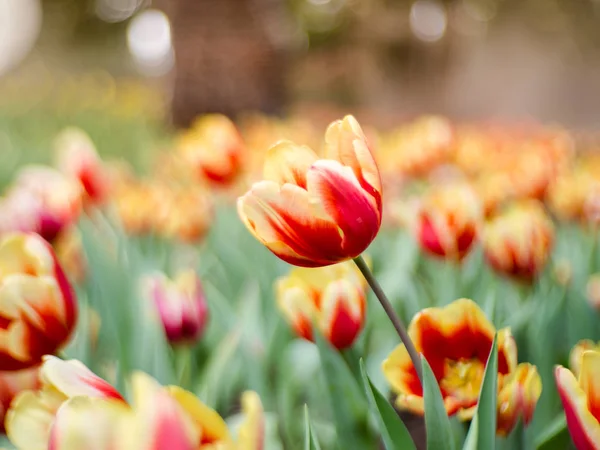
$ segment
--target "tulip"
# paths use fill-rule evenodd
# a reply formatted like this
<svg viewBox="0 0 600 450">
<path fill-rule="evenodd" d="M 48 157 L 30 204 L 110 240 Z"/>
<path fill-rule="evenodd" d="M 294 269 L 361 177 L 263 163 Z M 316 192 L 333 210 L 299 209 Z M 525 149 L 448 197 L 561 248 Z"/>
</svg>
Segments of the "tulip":
<svg viewBox="0 0 600 450">
<path fill-rule="evenodd" d="M 554 228 L 539 202 L 529 201 L 513 205 L 509 210 L 492 219 L 485 225 L 483 235 L 483 245 L 485 257 L 491 266 L 499 272 L 524 280 L 531 280 L 541 271 L 549 257 L 554 241 Z"/>
<path fill-rule="evenodd" d="M 0 202 L 0 234 L 17 231 L 26 232 L 35 232 L 51 243 L 59 235 L 62 230 L 67 228 L 78 219 L 81 209 L 81 199 L 82 189 L 80 183 L 70 179 L 55 170 L 44 167 L 30 166 L 21 170 L 17 179 Z"/>
<path fill-rule="evenodd" d="M 37 365 L 41 360 L 43 355 L 54 353 L 67 342 L 75 326 L 77 315 L 77 304 L 74 294 L 50 245 L 37 234 L 14 233 L 7 236 L 0 242 L 0 319 L 2 326 L 0 333 L 0 370 L 17 370 Z"/>
<path fill-rule="evenodd" d="M 461 420 L 471 419 L 475 413 L 484 373 L 496 330 L 480 308 L 472 300 L 460 299 L 445 307 L 424 309 L 414 317 L 409 326 L 408 332 L 418 352 L 422 354 L 429 363 L 438 382 L 448 415 L 458 414 Z M 541 380 L 534 366 L 527 364 L 517 364 L 517 349 L 509 328 L 504 328 L 497 332 L 498 358 L 498 415 L 497 432 L 502 435 L 507 434 L 522 416 L 525 425 L 529 423 L 541 392 Z M 401 343 L 382 364 L 384 374 L 397 396 L 395 406 L 420 415 L 424 414 L 423 391 L 405 346 Z"/>
<path fill-rule="evenodd" d="M 265 425 L 262 404 L 258 395 L 252 391 L 247 391 L 243 393 L 241 400 L 242 406 L 242 412 L 244 413 L 245 419 L 240 428 L 238 433 L 237 450 L 262 450 L 264 447 L 264 429 Z"/>
<path fill-rule="evenodd" d="M 123 398 L 118 391 L 105 381 L 94 374 L 80 362 L 76 360 L 64 361 L 52 356 L 45 356 L 40 371 L 40 379 L 42 386 L 39 391 L 28 390 L 21 393 L 15 397 L 6 416 L 5 425 L 8 437 L 17 448 L 31 450 L 46 448 L 48 443 L 53 422 L 56 414 L 60 407 L 69 399 L 77 397 L 104 398 L 119 402 L 124 402 Z"/>
<path fill-rule="evenodd" d="M 98 155 L 95 147 L 89 136 L 82 130 L 75 128 L 69 128 L 62 131 L 57 137 L 55 142 L 57 163 L 58 168 L 66 175 L 79 181 L 85 190 L 86 198 L 86 203 L 93 204 L 101 203 L 106 200 L 109 193 L 110 186 L 108 173 L 104 167 L 101 160 Z"/>
<path fill-rule="evenodd" d="M 0 429 L 4 432 L 4 419 L 6 414 L 13 399 L 20 393 L 27 390 L 35 390 L 40 386 L 39 373 L 39 366 L 34 367 L 17 371 L 4 372 L 0 372 Z"/>
<path fill-rule="evenodd" d="M 585 339 L 578 342 L 572 349 L 569 356 L 569 368 L 577 378 L 581 372 L 582 355 L 587 351 L 596 351 L 600 352 L 600 344 L 588 339 Z"/>
<path fill-rule="evenodd" d="M 432 254 L 456 260 L 460 260 L 465 257 L 475 241 L 482 214 L 479 201 L 470 187 L 463 185 L 456 185 L 450 187 L 446 186 L 434 190 L 427 195 L 421 206 L 417 221 L 417 234 L 419 242 L 424 249 Z"/>
<path fill-rule="evenodd" d="M 565 411 L 567 426 L 573 442 L 577 450 L 600 450 L 600 399 L 599 395 L 600 389 L 600 352 L 595 350 L 583 351 L 580 360 L 580 367 L 578 376 L 569 370 L 561 366 L 555 367 L 555 378 L 559 394 Z"/>
<path fill-rule="evenodd" d="M 273 253 L 286 262 L 302 267 L 317 267 L 330 265 L 357 257 L 365 250 L 378 233 L 381 223 L 382 200 L 380 174 L 364 135 L 357 121 L 350 115 L 343 119 L 332 123 L 327 130 L 325 138 L 325 159 L 319 159 L 314 151 L 307 147 L 284 141 L 279 142 L 268 151 L 264 168 L 265 180 L 255 183 L 247 193 L 238 199 L 238 211 L 242 220 L 251 233 Z"/>
<path fill-rule="evenodd" d="M 225 116 L 218 114 L 212 114 L 199 117 L 190 130 L 182 137 L 179 150 L 183 157 L 198 173 L 202 178 L 218 185 L 228 185 L 236 179 L 242 168 L 242 156 L 245 151 L 245 144 L 235 124 Z"/>
<path fill-rule="evenodd" d="M 143 281 L 147 297 L 153 301 L 156 307 L 168 340 L 173 344 L 194 342 L 200 338 L 205 328 L 208 317 L 208 309 L 200 281 L 194 271 L 189 270 L 179 274 L 172 282 L 163 274 L 158 274 L 146 277 Z"/>
<path fill-rule="evenodd" d="M 352 345 L 364 326 L 366 302 L 366 287 L 364 279 L 352 262 L 348 261 L 340 264 L 318 268 L 293 268 L 289 275 L 278 279 L 275 286 L 277 302 L 285 317 L 291 324 L 298 335 L 309 340 L 313 339 L 313 323 L 333 346 L 339 349 L 346 348 Z"/>
</svg>

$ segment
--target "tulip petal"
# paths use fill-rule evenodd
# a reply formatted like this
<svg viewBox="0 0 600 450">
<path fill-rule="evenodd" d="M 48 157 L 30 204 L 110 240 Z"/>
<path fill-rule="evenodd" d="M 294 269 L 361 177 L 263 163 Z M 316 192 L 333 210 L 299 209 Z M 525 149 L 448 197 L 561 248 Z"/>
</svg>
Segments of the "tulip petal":
<svg viewBox="0 0 600 450">
<path fill-rule="evenodd" d="M 555 370 L 555 379 L 565 412 L 568 429 L 577 450 L 596 450 L 600 449 L 600 425 L 598 421 L 589 410 L 586 394 L 580 386 L 575 377 L 569 370 L 558 365 Z"/>
<path fill-rule="evenodd" d="M 314 162 L 318 159 L 316 154 L 313 150 L 306 146 L 299 146 L 290 141 L 280 141 L 268 150 L 265 161 L 263 171 L 264 178 L 275 182 L 281 185 L 288 183 L 296 185 L 306 190 L 306 176 L 309 169 Z"/>
<path fill-rule="evenodd" d="M 581 388 L 587 396 L 588 408 L 592 415 L 600 422 L 600 352 L 594 351 L 586 351 L 582 353 L 581 362 L 581 370 L 579 376 L 579 384 Z"/>
<path fill-rule="evenodd" d="M 307 191 L 295 185 L 287 184 L 280 186 L 271 181 L 264 181 L 254 184 L 250 191 L 238 199 L 238 213 L 251 233 L 275 254 L 285 261 L 299 266 L 312 267 L 331 264 L 346 259 L 346 255 L 342 247 L 342 239 L 340 230 L 332 220 L 326 216 L 319 204 L 310 198 Z"/>
<path fill-rule="evenodd" d="M 63 394 L 68 397 L 81 396 L 105 398 L 109 398 L 124 401 L 123 397 L 114 387 L 104 380 L 96 375 L 78 360 L 73 360 L 65 361 L 50 355 L 45 355 L 41 371 L 41 378 L 44 383 L 50 385 Z"/>
<path fill-rule="evenodd" d="M 337 349 L 341 349 L 349 347 L 354 341 L 362 329 L 364 319 L 365 299 L 364 294 L 360 288 L 349 280 L 344 279 L 340 279 L 329 284 L 322 295 L 320 321 L 320 327 L 330 343 Z"/>
<path fill-rule="evenodd" d="M 307 175 L 307 184 L 309 193 L 317 198 L 333 221 L 341 230 L 343 234 L 342 247 L 347 259 L 356 257 L 364 251 L 376 236 L 380 228 L 381 218 L 380 210 L 373 199 L 359 184 L 351 169 L 343 166 L 338 161 L 321 160 L 313 164 Z"/>
<path fill-rule="evenodd" d="M 361 187 L 372 196 L 379 210 L 381 209 L 381 195 L 382 189 L 380 176 L 378 168 L 361 127 L 353 116 L 346 116 L 341 120 L 335 121 L 328 127 L 325 137 L 325 153 L 327 158 L 338 161 L 343 165 L 351 167 Z"/>
<path fill-rule="evenodd" d="M 243 393 L 241 400 L 243 413 L 245 418 L 239 430 L 236 449 L 240 450 L 263 450 L 265 445 L 264 440 L 265 427 L 263 407 L 259 397 L 254 391 L 247 391 Z"/>
<path fill-rule="evenodd" d="M 511 432 L 521 416 L 525 425 L 529 424 L 532 419 L 535 408 L 542 391 L 542 386 L 541 379 L 535 366 L 525 363 L 517 365 L 517 369 L 501 381 L 502 386 L 498 394 L 497 409 L 497 434 L 505 436 Z"/>
</svg>

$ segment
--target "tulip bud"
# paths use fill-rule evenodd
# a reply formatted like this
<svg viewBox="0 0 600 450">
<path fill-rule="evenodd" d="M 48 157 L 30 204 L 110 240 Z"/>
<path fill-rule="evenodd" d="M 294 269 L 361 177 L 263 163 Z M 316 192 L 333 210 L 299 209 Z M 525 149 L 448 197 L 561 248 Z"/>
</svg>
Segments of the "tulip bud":
<svg viewBox="0 0 600 450">
<path fill-rule="evenodd" d="M 0 308 L 3 324 L 0 334 L 0 370 L 17 370 L 37 365 L 41 360 L 43 355 L 54 353 L 66 343 L 74 329 L 77 317 L 77 303 L 73 292 L 62 270 L 50 245 L 38 235 L 34 234 L 17 233 L 6 236 L 0 243 Z"/>
<path fill-rule="evenodd" d="M 436 188 L 426 196 L 421 206 L 417 221 L 417 234 L 419 242 L 424 249 L 432 254 L 456 260 L 460 260 L 465 257 L 476 239 L 481 215 L 481 210 L 479 201 L 472 189 L 466 185 L 455 185 Z"/>
<path fill-rule="evenodd" d="M 246 147 L 236 125 L 224 115 L 213 114 L 203 116 L 197 119 L 190 130 L 183 136 L 180 142 L 180 151 L 183 157 L 197 172 L 203 178 L 215 184 L 228 185 L 236 179 L 241 170 L 241 159 Z"/>
<path fill-rule="evenodd" d="M 101 161 L 98 155 L 95 147 L 89 136 L 82 130 L 75 128 L 69 128 L 62 131 L 56 139 L 55 143 L 57 163 L 58 168 L 65 174 L 79 181 L 85 190 L 87 202 L 96 204 L 102 202 L 106 199 L 109 192 L 109 183 L 108 174 Z"/>
<path fill-rule="evenodd" d="M 208 317 L 208 309 L 200 281 L 192 269 L 179 274 L 174 280 L 169 280 L 163 273 L 147 277 L 144 281 L 147 294 L 154 302 L 161 320 L 168 340 L 173 344 L 178 343 L 194 342 L 200 338 L 205 328 Z"/>
<path fill-rule="evenodd" d="M 600 273 L 595 273 L 590 276 L 587 283 L 586 288 L 586 294 L 588 302 L 595 310 L 600 310 Z"/>
<path fill-rule="evenodd" d="M 36 232 L 49 242 L 53 241 L 61 231 L 75 222 L 79 216 L 81 209 L 81 199 L 82 189 L 80 183 L 65 177 L 59 172 L 49 168 L 32 166 L 22 169 L 14 185 L 8 193 L 1 205 L 2 213 L 2 223 L 0 223 L 0 232 L 19 231 Z"/>
<path fill-rule="evenodd" d="M 530 280 L 538 274 L 544 266 L 550 254 L 554 240 L 554 229 L 551 221 L 547 216 L 541 204 L 535 201 L 528 201 L 514 205 L 507 211 L 490 220 L 484 228 L 483 244 L 485 257 L 491 266 L 499 272 L 525 280 Z"/>
<path fill-rule="evenodd" d="M 365 288 L 365 281 L 352 262 L 345 262 L 340 264 L 315 269 L 297 268 L 293 269 L 288 276 L 280 278 L 276 283 L 276 290 L 277 302 L 285 317 L 292 325 L 298 335 L 309 340 L 313 339 L 312 325 L 316 325 L 333 346 L 339 349 L 351 346 L 364 326 L 366 297 Z"/>
</svg>

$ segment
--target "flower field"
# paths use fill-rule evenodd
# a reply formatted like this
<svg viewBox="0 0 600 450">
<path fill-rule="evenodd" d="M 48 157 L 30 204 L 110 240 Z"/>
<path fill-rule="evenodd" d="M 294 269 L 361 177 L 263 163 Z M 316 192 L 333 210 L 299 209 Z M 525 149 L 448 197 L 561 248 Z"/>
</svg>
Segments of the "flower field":
<svg viewBox="0 0 600 450">
<path fill-rule="evenodd" d="M 284 119 L 250 114 L 234 122 L 222 115 L 200 116 L 189 129 L 173 132 L 134 118 L 101 119 L 93 116 L 32 127 L 0 120 L 0 398 L 5 448 L 69 450 L 76 449 L 270 450 L 321 449 L 535 450 L 600 449 L 600 288 L 600 254 L 596 233 L 600 220 L 600 156 L 595 140 L 560 127 L 530 123 L 462 123 L 435 116 L 418 117 L 387 128 L 346 116 L 329 124 L 303 115 Z"/>
</svg>

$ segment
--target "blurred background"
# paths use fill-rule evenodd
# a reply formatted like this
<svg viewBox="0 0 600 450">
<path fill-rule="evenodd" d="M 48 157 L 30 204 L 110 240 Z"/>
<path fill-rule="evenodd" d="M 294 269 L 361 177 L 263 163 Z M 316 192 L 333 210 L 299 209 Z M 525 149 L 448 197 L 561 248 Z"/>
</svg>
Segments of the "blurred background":
<svg viewBox="0 0 600 450">
<path fill-rule="evenodd" d="M 0 0 L 0 106 L 3 115 L 24 116 L 49 107 L 58 115 L 107 111 L 126 117 L 142 115 L 186 126 L 196 114 L 215 111 L 235 115 L 241 111 L 256 110 L 274 114 L 307 109 L 315 114 L 326 114 L 329 107 L 376 117 L 380 123 L 423 113 L 441 113 L 456 119 L 503 117 L 518 120 L 533 118 L 585 129 L 596 128 L 600 95 L 600 0 L 153 0 Z"/>
</svg>

